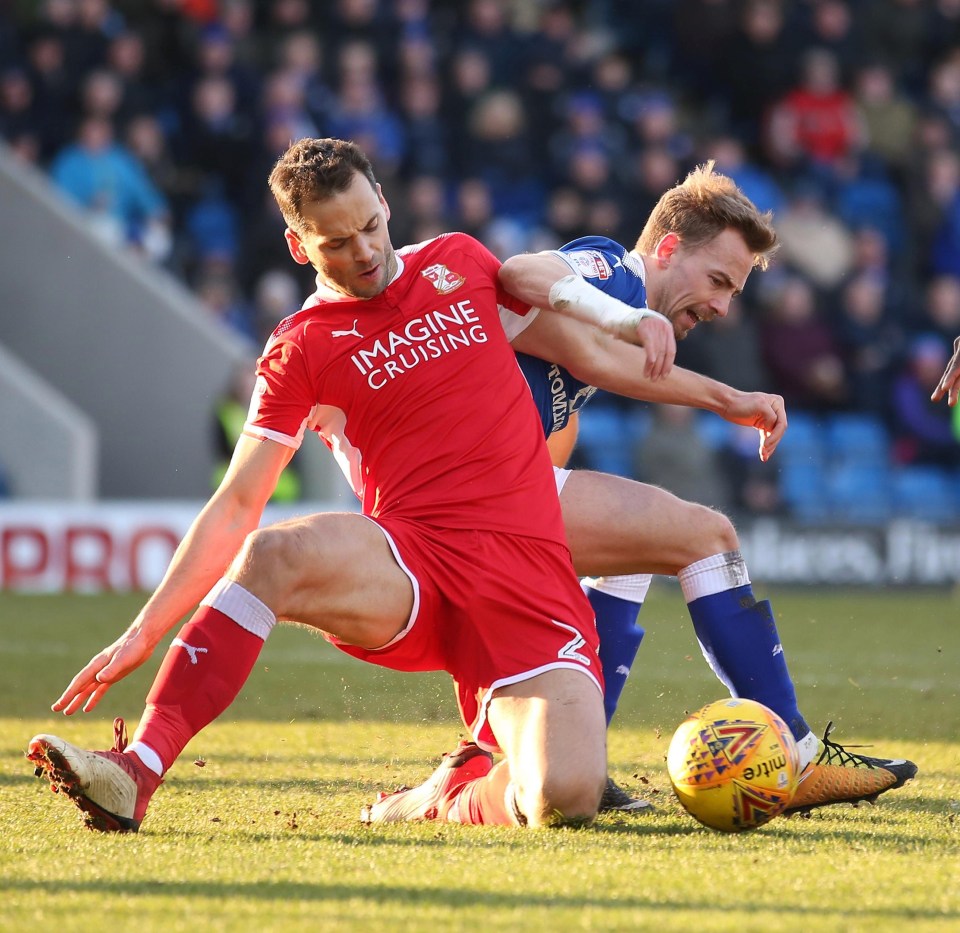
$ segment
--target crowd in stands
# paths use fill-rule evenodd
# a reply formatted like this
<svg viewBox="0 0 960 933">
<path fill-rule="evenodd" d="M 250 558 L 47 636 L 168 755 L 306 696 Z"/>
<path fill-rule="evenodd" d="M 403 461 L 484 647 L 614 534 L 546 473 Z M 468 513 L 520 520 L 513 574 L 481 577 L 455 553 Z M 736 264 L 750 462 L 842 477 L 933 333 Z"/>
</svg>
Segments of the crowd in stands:
<svg viewBox="0 0 960 933">
<path fill-rule="evenodd" d="M 950 409 L 928 402 L 960 322 L 960 0 L 452 0 L 0 0 L 0 134 L 17 157 L 43 169 L 66 196 L 88 212 L 102 235 L 183 278 L 209 312 L 257 346 L 312 287 L 311 275 L 290 262 L 266 178 L 276 157 L 297 137 L 352 137 L 369 153 L 390 204 L 395 244 L 415 242 L 452 228 L 475 234 L 500 256 L 553 247 L 581 234 L 605 234 L 632 246 L 654 201 L 694 165 L 711 158 L 762 208 L 774 210 L 783 249 L 771 270 L 755 276 L 728 319 L 697 330 L 681 347 L 677 361 L 740 387 L 779 391 L 792 415 L 821 423 L 852 413 L 881 425 L 891 470 L 917 465 L 960 476 L 960 445 Z M 716 504 L 774 512 L 797 505 L 755 470 L 742 433 L 699 431 L 700 419 L 656 415 L 603 397 L 584 413 L 584 426 L 603 406 L 628 438 L 651 449 L 614 467 L 656 481 L 655 431 L 685 432 L 709 447 L 704 465 L 730 479 Z M 590 464 L 592 433 L 588 427 L 579 456 Z"/>
</svg>

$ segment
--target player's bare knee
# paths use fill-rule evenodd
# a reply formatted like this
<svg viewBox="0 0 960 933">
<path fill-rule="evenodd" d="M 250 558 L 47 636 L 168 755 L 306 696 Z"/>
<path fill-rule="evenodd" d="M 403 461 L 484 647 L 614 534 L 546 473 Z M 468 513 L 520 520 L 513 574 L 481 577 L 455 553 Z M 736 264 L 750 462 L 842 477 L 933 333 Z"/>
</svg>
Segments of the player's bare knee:
<svg viewBox="0 0 960 933">
<path fill-rule="evenodd" d="M 294 578 L 301 563 L 302 551 L 296 540 L 296 532 L 288 527 L 268 526 L 248 534 L 231 568 L 231 576 L 270 605 L 273 594 L 288 591 L 295 583 Z"/>
<path fill-rule="evenodd" d="M 548 775 L 523 787 L 518 795 L 518 802 L 530 827 L 553 827 L 588 824 L 594 820 L 597 814 L 606 777 L 599 769 L 583 769 L 574 774 L 567 773 L 553 777 Z"/>
<path fill-rule="evenodd" d="M 691 551 L 689 563 L 714 555 L 739 549 L 740 545 L 737 532 L 732 522 L 726 515 L 707 506 L 691 503 L 690 505 L 695 511 L 695 519 L 697 534 L 695 541 L 695 551 Z"/>
</svg>

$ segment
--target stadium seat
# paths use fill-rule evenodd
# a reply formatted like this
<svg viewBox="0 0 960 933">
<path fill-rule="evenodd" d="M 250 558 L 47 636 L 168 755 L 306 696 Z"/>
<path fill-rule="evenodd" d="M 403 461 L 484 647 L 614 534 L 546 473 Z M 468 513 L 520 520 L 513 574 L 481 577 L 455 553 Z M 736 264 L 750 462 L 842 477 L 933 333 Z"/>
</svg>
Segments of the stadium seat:
<svg viewBox="0 0 960 933">
<path fill-rule="evenodd" d="M 823 429 L 816 416 L 800 411 L 787 411 L 788 427 L 777 449 L 776 457 L 782 463 L 813 463 L 821 466 L 825 461 L 826 449 Z"/>
<path fill-rule="evenodd" d="M 832 520 L 842 524 L 857 525 L 878 525 L 886 523 L 892 516 L 891 474 L 886 459 L 869 463 L 854 461 L 834 463 L 828 471 L 826 483 L 829 508 Z"/>
<path fill-rule="evenodd" d="M 893 503 L 896 514 L 901 517 L 941 524 L 955 522 L 958 517 L 957 493 L 953 479 L 948 471 L 932 466 L 907 466 L 896 471 L 893 478 Z"/>
<path fill-rule="evenodd" d="M 600 404 L 590 406 L 581 417 L 576 451 L 578 464 L 590 469 L 623 476 L 630 476 L 632 471 L 631 455 L 632 449 L 631 432 L 627 417 L 614 407 Z"/>
<path fill-rule="evenodd" d="M 818 524 L 826 522 L 831 515 L 827 499 L 826 480 L 827 474 L 822 464 L 816 460 L 798 461 L 787 460 L 781 464 L 779 475 L 779 485 L 781 497 L 789 509 L 792 517 L 801 524 Z"/>
<path fill-rule="evenodd" d="M 828 455 L 834 462 L 843 463 L 847 462 L 885 464 L 889 462 L 891 442 L 888 430 L 884 424 L 878 417 L 863 413 L 835 413 L 826 420 L 824 436 Z"/>
</svg>

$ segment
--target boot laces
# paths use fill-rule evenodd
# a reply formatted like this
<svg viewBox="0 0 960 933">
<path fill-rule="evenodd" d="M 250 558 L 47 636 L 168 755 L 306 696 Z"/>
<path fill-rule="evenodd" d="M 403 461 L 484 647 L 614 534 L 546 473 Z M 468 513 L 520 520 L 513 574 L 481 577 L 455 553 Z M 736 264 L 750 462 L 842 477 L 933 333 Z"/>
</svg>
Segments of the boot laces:
<svg viewBox="0 0 960 933">
<path fill-rule="evenodd" d="M 863 757 L 850 752 L 848 748 L 831 741 L 829 735 L 833 727 L 833 722 L 829 721 L 822 737 L 824 748 L 817 760 L 817 764 L 827 764 L 844 767 L 865 768 L 875 768 L 872 764 Z M 865 746 L 849 746 L 849 748 L 859 748 Z"/>
<path fill-rule="evenodd" d="M 114 740 L 113 751 L 121 753 L 125 750 L 128 743 L 126 726 L 123 718 L 117 717 L 114 721 L 113 725 L 114 733 Z"/>
</svg>

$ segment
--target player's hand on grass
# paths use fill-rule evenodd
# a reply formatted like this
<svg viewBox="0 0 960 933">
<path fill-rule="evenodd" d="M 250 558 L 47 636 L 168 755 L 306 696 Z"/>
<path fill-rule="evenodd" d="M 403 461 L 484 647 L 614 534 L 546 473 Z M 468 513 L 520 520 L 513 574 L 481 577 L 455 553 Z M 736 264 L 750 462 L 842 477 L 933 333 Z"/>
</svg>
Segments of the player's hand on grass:
<svg viewBox="0 0 960 933">
<path fill-rule="evenodd" d="M 93 710 L 112 684 L 120 680 L 141 665 L 151 655 L 154 645 L 146 645 L 146 640 L 142 633 L 128 631 L 113 643 L 102 650 L 75 676 L 60 697 L 51 707 L 53 711 L 70 715 L 82 708 L 85 713 Z"/>
<path fill-rule="evenodd" d="M 676 339 L 672 325 L 667 319 L 660 316 L 649 316 L 641 319 L 636 325 L 637 343 L 643 347 L 645 354 L 644 376 L 652 380 L 658 380 L 668 375 L 673 366 L 676 353 Z"/>
<path fill-rule="evenodd" d="M 954 353 L 948 364 L 940 381 L 931 396 L 932 401 L 937 402 L 946 395 L 948 404 L 951 407 L 956 405 L 960 394 L 960 336 L 954 340 Z"/>
<path fill-rule="evenodd" d="M 758 428 L 760 435 L 759 457 L 762 462 L 767 462 L 773 454 L 787 428 L 787 420 L 783 398 L 778 395 L 756 392 L 751 393 L 740 393 L 721 415 L 727 420 L 732 423 Z"/>
</svg>

